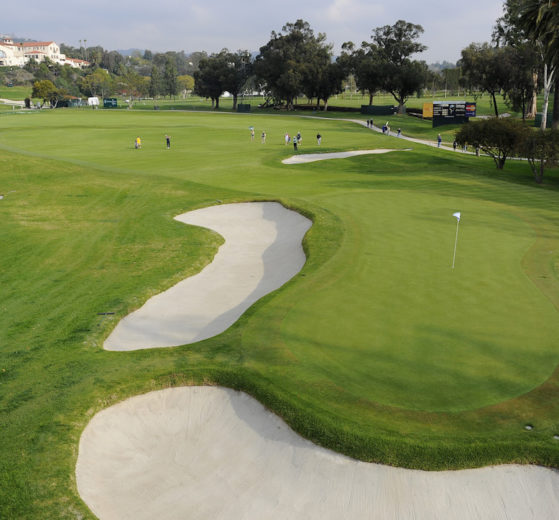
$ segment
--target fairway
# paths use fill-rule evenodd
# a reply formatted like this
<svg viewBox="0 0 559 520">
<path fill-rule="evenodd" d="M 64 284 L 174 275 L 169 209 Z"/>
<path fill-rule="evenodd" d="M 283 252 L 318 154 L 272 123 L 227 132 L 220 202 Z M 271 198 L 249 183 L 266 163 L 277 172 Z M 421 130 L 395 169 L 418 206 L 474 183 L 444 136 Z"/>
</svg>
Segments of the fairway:
<svg viewBox="0 0 559 520">
<path fill-rule="evenodd" d="M 0 141 L 0 264 L 2 295 L 0 299 L 0 424 L 3 440 L 0 445 L 0 516 L 19 518 L 75 518 L 75 512 L 93 518 L 78 496 L 74 473 L 80 435 L 93 414 L 128 397 L 173 386 L 214 384 L 244 391 L 284 419 L 296 432 L 315 443 L 362 460 L 422 469 L 454 469 L 500 463 L 533 463 L 559 468 L 559 349 L 559 218 L 557 169 L 550 170 L 543 187 L 532 184 L 527 164 L 512 161 L 499 173 L 490 159 L 431 148 L 380 134 L 348 121 L 272 115 L 186 112 L 62 110 L 0 116 Z M 307 260 L 300 273 L 250 306 L 232 326 L 215 337 L 176 347 L 124 352 L 103 351 L 103 343 L 121 320 L 152 297 L 210 265 L 224 239 L 212 231 L 175 221 L 174 216 L 202 208 L 251 201 L 275 201 L 313 221 L 302 243 Z M 295 152 L 284 144 L 284 133 L 303 135 L 299 155 L 391 148 L 396 151 L 298 164 L 281 164 Z M 456 227 L 454 212 L 461 211 L 455 269 L 451 269 Z M 140 135 L 143 149 L 135 150 L 132 142 Z M 165 148 L 164 135 L 171 135 L 171 150 Z M 249 126 L 254 126 L 257 138 L 251 142 Z"/>
</svg>

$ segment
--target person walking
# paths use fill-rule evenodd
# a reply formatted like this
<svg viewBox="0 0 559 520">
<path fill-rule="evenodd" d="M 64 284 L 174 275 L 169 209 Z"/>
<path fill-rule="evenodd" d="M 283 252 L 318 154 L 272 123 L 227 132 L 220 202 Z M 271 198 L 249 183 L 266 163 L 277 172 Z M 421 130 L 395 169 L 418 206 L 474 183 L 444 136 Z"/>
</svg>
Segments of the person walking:
<svg viewBox="0 0 559 520">
<path fill-rule="evenodd" d="M 136 149 L 140 149 L 141 147 L 141 139 L 138 135 L 135 141 L 135 147 Z"/>
<path fill-rule="evenodd" d="M 254 141 L 255 134 L 254 127 L 250 127 L 251 139 L 251 141 Z"/>
<path fill-rule="evenodd" d="M 397 133 L 397 137 L 401 137 L 401 128 L 398 128 Z"/>
<path fill-rule="evenodd" d="M 264 130 L 261 135 L 261 143 L 264 144 L 265 144 L 266 140 L 266 134 Z"/>
<path fill-rule="evenodd" d="M 170 149 L 171 144 L 170 140 L 170 136 L 168 135 L 165 136 L 166 144 L 167 149 Z"/>
<path fill-rule="evenodd" d="M 455 152 L 457 148 L 457 143 L 456 138 L 453 142 L 453 148 Z"/>
<path fill-rule="evenodd" d="M 320 147 L 321 144 L 321 141 L 322 137 L 320 133 L 318 133 L 316 137 L 317 139 L 317 143 Z"/>
<path fill-rule="evenodd" d="M 298 149 L 298 140 L 296 135 L 295 137 L 294 135 L 293 140 L 294 151 L 297 151 Z"/>
<path fill-rule="evenodd" d="M 288 145 L 290 141 L 290 137 L 288 133 L 286 132 L 284 137 L 285 143 L 285 145 Z"/>
<path fill-rule="evenodd" d="M 437 137 L 437 146 L 440 148 L 442 140 L 441 134 L 439 133 Z"/>
</svg>

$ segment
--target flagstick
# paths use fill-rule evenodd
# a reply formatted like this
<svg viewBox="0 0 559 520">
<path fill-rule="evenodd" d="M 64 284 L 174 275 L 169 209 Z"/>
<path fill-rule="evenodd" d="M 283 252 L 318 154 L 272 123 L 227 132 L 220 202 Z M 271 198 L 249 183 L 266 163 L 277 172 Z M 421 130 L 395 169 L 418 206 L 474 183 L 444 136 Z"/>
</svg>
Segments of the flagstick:
<svg viewBox="0 0 559 520">
<path fill-rule="evenodd" d="M 453 270 L 455 265 L 455 260 L 457 244 L 458 233 L 459 225 L 459 219 L 457 219 L 457 225 L 455 241 L 453 258 L 452 267 Z"/>
</svg>

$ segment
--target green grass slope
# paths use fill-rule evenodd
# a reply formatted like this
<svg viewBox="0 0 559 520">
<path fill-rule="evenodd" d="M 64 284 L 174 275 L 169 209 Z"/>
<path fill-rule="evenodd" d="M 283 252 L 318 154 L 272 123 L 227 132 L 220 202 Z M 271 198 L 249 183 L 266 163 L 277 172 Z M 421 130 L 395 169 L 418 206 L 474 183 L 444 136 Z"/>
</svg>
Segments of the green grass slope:
<svg viewBox="0 0 559 520">
<path fill-rule="evenodd" d="M 559 334 L 559 222 L 557 170 L 551 171 L 543 186 L 532 185 L 527 164 L 512 162 L 498 173 L 491 160 L 412 144 L 410 151 L 288 166 L 280 163 L 294 151 L 283 143 L 284 132 L 303 134 L 301 153 L 388 147 L 402 149 L 410 144 L 341 120 L 318 120 L 277 115 L 66 110 L 3 118 L 0 130 L 0 293 L 0 518 L 93 518 L 75 489 L 74 470 L 80 433 L 95 412 L 131 395 L 173 385 L 200 383 L 222 384 L 250 392 L 307 438 L 361 459 L 428 469 L 469 467 L 498 462 L 532 462 L 559 467 L 559 390 L 557 338 Z M 253 305 L 231 329 L 216 337 L 190 346 L 123 353 L 102 351 L 102 342 L 120 318 L 163 289 L 196 272 L 211 261 L 222 239 L 214 233 L 175 222 L 171 217 L 194 208 L 246 200 L 278 200 L 314 219 L 304 244 L 308 259 L 303 271 L 285 286 Z M 451 266 L 456 226 L 454 211 L 462 211 L 455 270 Z M 144 148 L 135 151 L 132 140 L 140 134 Z M 172 135 L 172 149 L 165 150 L 164 134 Z M 320 149 L 314 139 L 318 130 L 324 137 Z M 250 142 L 250 125 L 255 126 L 257 138 Z M 258 138 L 266 130 L 266 145 Z"/>
</svg>

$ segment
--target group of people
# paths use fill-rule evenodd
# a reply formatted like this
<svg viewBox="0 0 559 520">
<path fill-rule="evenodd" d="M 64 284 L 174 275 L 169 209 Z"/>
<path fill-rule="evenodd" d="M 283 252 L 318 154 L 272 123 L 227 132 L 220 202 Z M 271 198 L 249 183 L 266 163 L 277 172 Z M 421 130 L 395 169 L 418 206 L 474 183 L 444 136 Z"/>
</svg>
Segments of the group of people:
<svg viewBox="0 0 559 520">
<path fill-rule="evenodd" d="M 299 130 L 292 138 L 289 133 L 285 132 L 284 139 L 285 145 L 290 145 L 288 144 L 293 143 L 294 150 L 297 151 L 299 146 L 302 144 L 302 136 Z M 255 132 L 254 127 L 249 127 L 251 139 L 253 142 L 255 137 Z M 261 136 L 261 143 L 264 144 L 266 143 L 266 138 L 267 136 L 265 131 L 262 131 Z M 317 145 L 321 145 L 322 140 L 322 136 L 319 131 L 316 136 L 317 141 Z"/>
<path fill-rule="evenodd" d="M 137 136 L 134 141 L 134 145 L 135 149 L 141 149 L 142 147 L 142 141 L 140 136 Z M 171 143 L 171 139 L 169 135 L 165 135 L 165 141 L 167 150 L 168 149 L 170 149 Z"/>
</svg>

